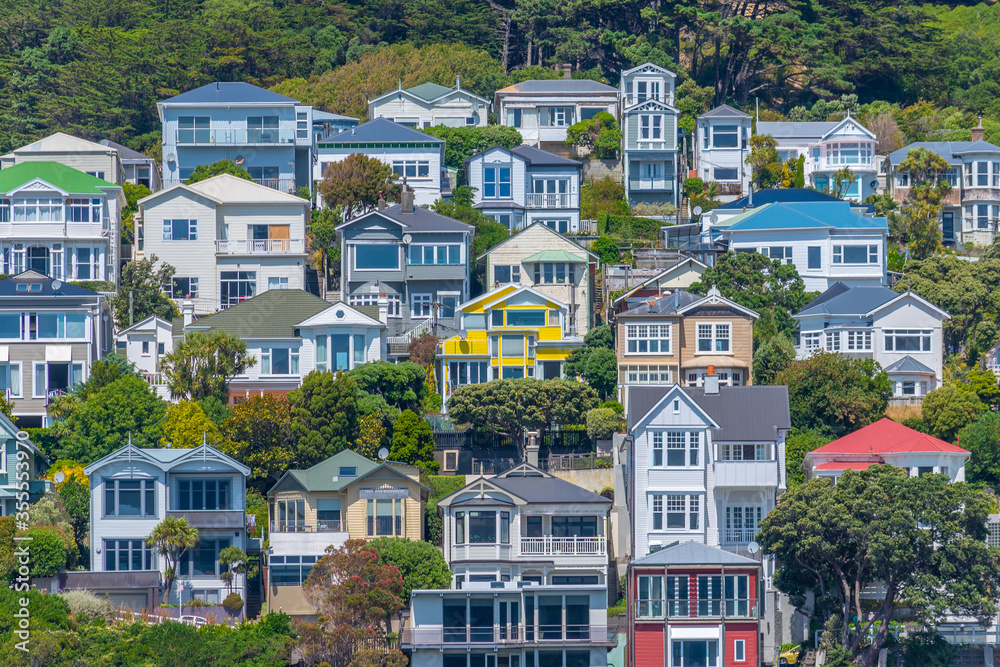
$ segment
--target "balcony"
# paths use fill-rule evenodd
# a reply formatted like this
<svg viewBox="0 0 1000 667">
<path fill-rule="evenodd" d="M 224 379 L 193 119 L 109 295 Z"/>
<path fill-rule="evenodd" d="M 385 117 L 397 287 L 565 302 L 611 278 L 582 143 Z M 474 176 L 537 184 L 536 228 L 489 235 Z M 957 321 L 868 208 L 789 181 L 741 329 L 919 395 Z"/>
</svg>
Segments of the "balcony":
<svg viewBox="0 0 1000 667">
<path fill-rule="evenodd" d="M 401 645 L 412 647 L 477 644 L 496 645 L 522 645 L 526 644 L 553 645 L 583 644 L 597 646 L 615 646 L 617 642 L 617 626 L 597 625 L 540 625 L 536 626 L 512 625 L 403 628 Z"/>
<path fill-rule="evenodd" d="M 199 510 L 180 510 L 172 509 L 167 512 L 168 516 L 186 519 L 191 526 L 201 529 L 213 529 L 236 530 L 245 529 L 246 525 L 245 511 L 241 509 Z"/>
<path fill-rule="evenodd" d="M 273 521 L 271 524 L 271 533 L 302 533 L 343 532 L 341 519 L 330 519 L 328 520 L 317 520 L 313 522 L 308 522 L 303 520 L 281 521 Z"/>
<path fill-rule="evenodd" d="M 216 250 L 217 254 L 241 255 L 261 255 L 298 254 L 304 253 L 304 239 L 253 239 L 251 240 L 216 240 Z"/>
<path fill-rule="evenodd" d="M 731 619 L 758 619 L 758 607 L 756 599 L 723 599 L 669 600 L 651 599 L 637 601 L 635 607 L 636 619 L 703 619 L 707 618 L 724 620 Z"/>
<path fill-rule="evenodd" d="M 176 144 L 190 146 L 220 145 L 225 146 L 258 146 L 281 145 L 295 145 L 296 130 L 275 128 L 261 129 L 235 129 L 180 129 L 176 131 Z"/>
<path fill-rule="evenodd" d="M 545 536 L 541 537 L 527 537 L 521 538 L 521 556 L 578 556 L 582 555 L 601 556 L 606 555 L 606 540 L 605 536 L 587 537 L 562 537 Z"/>
<path fill-rule="evenodd" d="M 778 484 L 778 466 L 777 461 L 715 461 L 715 482 L 717 487 L 739 488 L 738 487 L 776 488 Z"/>
<path fill-rule="evenodd" d="M 723 546 L 745 546 L 755 539 L 757 531 L 757 527 L 746 527 L 742 528 L 730 527 L 721 528 L 721 538 Z"/>
<path fill-rule="evenodd" d="M 569 193 L 555 194 L 531 193 L 526 195 L 526 207 L 530 209 L 564 209 L 574 207 L 573 198 Z"/>
<path fill-rule="evenodd" d="M 451 550 L 452 556 L 451 561 L 486 560 L 499 560 L 508 561 L 512 560 L 512 550 L 510 544 L 506 544 L 484 543 L 485 544 L 459 544 L 453 545 Z"/>
</svg>

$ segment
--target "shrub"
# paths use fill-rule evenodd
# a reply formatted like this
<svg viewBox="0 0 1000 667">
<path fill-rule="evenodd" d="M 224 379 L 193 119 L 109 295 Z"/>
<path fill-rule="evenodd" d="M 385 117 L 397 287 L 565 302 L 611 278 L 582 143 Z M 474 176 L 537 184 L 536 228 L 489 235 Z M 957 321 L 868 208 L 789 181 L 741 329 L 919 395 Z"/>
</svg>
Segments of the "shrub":
<svg viewBox="0 0 1000 667">
<path fill-rule="evenodd" d="M 676 216 L 678 211 L 676 206 L 670 203 L 658 204 L 643 202 L 632 207 L 632 214 L 638 216 L 663 217 Z"/>
<path fill-rule="evenodd" d="M 194 597 L 189 600 L 185 602 L 183 606 L 188 607 L 214 607 L 219 605 L 209 602 L 201 598 Z"/>
<path fill-rule="evenodd" d="M 602 231 L 611 236 L 624 240 L 637 240 L 660 241 L 662 222 L 654 219 L 632 216 L 602 215 L 598 217 L 604 221 Z"/>
<path fill-rule="evenodd" d="M 108 620 L 113 618 L 115 611 L 114 605 L 105 597 L 99 597 L 91 591 L 83 589 L 64 591 L 61 596 L 69 606 L 71 614 L 78 617 L 83 616 Z"/>
<path fill-rule="evenodd" d="M 31 540 L 30 545 L 31 554 L 30 573 L 32 577 L 46 577 L 55 575 L 66 567 L 67 555 L 65 542 L 58 532 L 53 528 L 33 528 L 28 531 L 28 536 Z"/>
<path fill-rule="evenodd" d="M 606 408 L 596 408 L 587 412 L 587 435 L 593 440 L 606 440 L 611 438 L 614 433 L 618 432 L 622 424 L 620 417 L 612 409 Z"/>
<path fill-rule="evenodd" d="M 614 400 L 609 400 L 601 404 L 600 408 L 608 409 L 612 410 L 615 414 L 620 415 L 624 415 L 624 409 L 623 405 L 619 402 Z"/>
<path fill-rule="evenodd" d="M 239 594 L 234 592 L 229 594 L 223 601 L 222 606 L 228 611 L 236 613 L 242 610 L 244 605 L 244 601 Z"/>
<path fill-rule="evenodd" d="M 614 500 L 614 489 L 611 487 L 605 487 L 600 491 L 599 495 L 610 500 Z"/>
</svg>

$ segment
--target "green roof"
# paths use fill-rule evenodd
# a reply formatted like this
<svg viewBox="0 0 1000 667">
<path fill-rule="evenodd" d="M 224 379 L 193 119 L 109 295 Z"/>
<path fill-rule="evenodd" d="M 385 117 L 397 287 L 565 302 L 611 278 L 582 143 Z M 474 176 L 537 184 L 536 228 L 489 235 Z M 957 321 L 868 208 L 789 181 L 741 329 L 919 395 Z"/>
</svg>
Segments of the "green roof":
<svg viewBox="0 0 1000 667">
<path fill-rule="evenodd" d="M 585 257 L 577 255 L 565 250 L 543 250 L 522 260 L 525 263 L 548 262 L 573 263 L 588 263 Z"/>
<path fill-rule="evenodd" d="M 376 469 L 382 465 L 350 450 L 345 450 L 305 470 L 291 470 L 287 472 L 308 491 L 340 491 Z M 343 476 L 339 474 L 341 467 L 356 468 L 356 476 Z"/>
<path fill-rule="evenodd" d="M 0 170 L 0 193 L 9 193 L 34 180 L 39 179 L 65 192 L 72 194 L 106 194 L 107 188 L 117 187 L 113 184 L 57 162 L 41 161 L 27 161 Z"/>
<path fill-rule="evenodd" d="M 298 288 L 286 290 L 269 290 L 261 294 L 213 315 L 201 318 L 187 328 L 195 330 L 220 330 L 247 339 L 294 338 L 294 326 L 335 305 Z"/>
<path fill-rule="evenodd" d="M 454 89 L 437 84 L 428 82 L 406 89 L 407 92 L 426 101 L 431 101 L 453 90 Z"/>
</svg>

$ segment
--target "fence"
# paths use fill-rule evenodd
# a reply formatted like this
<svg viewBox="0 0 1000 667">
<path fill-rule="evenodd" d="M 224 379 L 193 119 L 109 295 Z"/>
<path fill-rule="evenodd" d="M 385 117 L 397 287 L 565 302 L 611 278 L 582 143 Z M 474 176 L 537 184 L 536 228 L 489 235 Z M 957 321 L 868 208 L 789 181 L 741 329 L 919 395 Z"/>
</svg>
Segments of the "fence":
<svg viewBox="0 0 1000 667">
<path fill-rule="evenodd" d="M 593 452 L 580 454 L 558 454 L 550 455 L 547 459 L 547 469 L 550 471 L 558 471 L 613 468 L 613 462 L 611 456 L 603 456 Z"/>
</svg>

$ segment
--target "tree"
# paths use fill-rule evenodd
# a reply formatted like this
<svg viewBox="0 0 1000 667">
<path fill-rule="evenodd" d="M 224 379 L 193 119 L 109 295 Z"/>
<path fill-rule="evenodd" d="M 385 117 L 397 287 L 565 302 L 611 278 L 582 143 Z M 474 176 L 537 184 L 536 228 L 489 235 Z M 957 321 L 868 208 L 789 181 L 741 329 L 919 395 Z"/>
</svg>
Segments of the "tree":
<svg viewBox="0 0 1000 667">
<path fill-rule="evenodd" d="M 412 339 L 407 346 L 407 350 L 410 362 L 415 363 L 425 368 L 429 368 L 433 365 L 440 340 L 437 336 L 430 332 L 424 332 L 419 336 Z"/>
<path fill-rule="evenodd" d="M 220 550 L 218 559 L 221 567 L 225 569 L 220 576 L 226 584 L 231 594 L 234 590 L 233 586 L 235 579 L 235 575 L 241 575 L 246 574 L 248 565 L 248 556 L 242 549 L 236 546 L 229 546 Z"/>
<path fill-rule="evenodd" d="M 473 226 L 474 232 L 471 251 L 473 259 L 478 257 L 510 236 L 510 230 L 505 226 L 472 206 L 471 194 L 475 189 L 468 186 L 459 186 L 452 201 L 437 200 L 432 208 L 438 213 Z"/>
<path fill-rule="evenodd" d="M 915 259 L 923 259 L 937 252 L 941 247 L 942 233 L 938 222 L 942 212 L 944 200 L 952 189 L 947 174 L 951 167 L 945 159 L 921 146 L 908 151 L 907 155 L 897 168 L 897 173 L 906 175 L 910 181 L 910 186 L 903 209 L 907 226 L 907 244 Z"/>
<path fill-rule="evenodd" d="M 590 250 L 596 254 L 601 265 L 609 265 L 620 264 L 622 260 L 622 254 L 616 241 L 609 236 L 605 235 L 601 235 L 593 243 Z"/>
<path fill-rule="evenodd" d="M 77 550 L 86 567 L 89 562 L 89 550 L 90 486 L 85 476 L 82 480 L 77 475 L 67 474 L 63 482 L 56 484 L 56 491 L 66 511 L 76 543 Z M 82 467 L 77 467 L 82 476 Z"/>
<path fill-rule="evenodd" d="M 753 380 L 755 384 L 762 385 L 773 384 L 776 376 L 788 366 L 795 358 L 796 354 L 793 342 L 786 334 L 782 333 L 773 336 L 762 343 L 753 353 Z"/>
<path fill-rule="evenodd" d="M 625 186 L 607 177 L 586 182 L 580 185 L 580 204 L 581 208 L 580 217 L 586 220 L 596 220 L 601 212 L 613 215 L 630 215 L 631 211 L 625 196 Z"/>
<path fill-rule="evenodd" d="M 176 269 L 165 263 L 156 268 L 159 259 L 154 253 L 138 261 L 130 261 L 122 268 L 120 286 L 111 301 L 118 330 L 123 330 L 153 315 L 169 321 L 180 315 L 174 303 L 162 292 L 162 286 L 170 284 Z"/>
<path fill-rule="evenodd" d="M 232 407 L 229 417 L 221 425 L 221 441 L 218 447 L 222 452 L 239 461 L 251 469 L 251 485 L 262 491 L 266 491 L 292 465 L 295 458 L 295 431 L 292 420 L 292 407 L 284 396 L 265 394 L 260 396 L 252 396 Z"/>
<path fill-rule="evenodd" d="M 134 241 L 134 223 L 133 216 L 138 210 L 138 201 L 143 198 L 150 195 L 151 191 L 145 185 L 135 184 L 127 181 L 122 184 L 123 192 L 126 199 L 126 205 L 121 214 L 121 244 L 132 244 Z"/>
<path fill-rule="evenodd" d="M 392 443 L 390 451 L 390 459 L 396 461 L 422 467 L 432 474 L 436 474 L 439 469 L 439 463 L 434 458 L 435 441 L 429 424 L 417 414 L 410 410 L 404 410 L 393 426 Z"/>
<path fill-rule="evenodd" d="M 576 425 L 584 423 L 587 411 L 599 406 L 599 402 L 596 391 L 588 385 L 574 381 L 561 379 L 541 380 L 530 378 L 496 380 L 479 384 L 462 386 L 451 395 L 448 405 L 450 417 L 454 422 L 497 433 L 506 433 L 519 440 L 525 428 L 542 430 L 548 424 Z"/>
<path fill-rule="evenodd" d="M 1000 447 L 996 447 L 1000 439 L 1000 413 L 985 411 L 976 420 L 959 431 L 956 444 L 972 453 L 966 465 L 966 477 L 968 482 L 985 484 L 995 489 L 1000 485 Z"/>
<path fill-rule="evenodd" d="M 891 466 L 874 466 L 863 472 L 845 471 L 835 484 L 820 477 L 786 493 L 761 523 L 757 538 L 766 553 L 774 555 L 780 565 L 773 584 L 792 597 L 792 603 L 800 607 L 807 592 L 815 595 L 815 619 L 825 626 L 824 644 L 831 648 L 837 647 L 868 667 L 877 663 L 879 650 L 885 645 L 897 608 L 908 607 L 921 625 L 932 627 L 950 612 L 976 617 L 985 626 L 996 613 L 995 592 L 1000 584 L 997 557 L 986 544 L 986 523 L 993 497 L 964 483 L 950 484 L 944 475 L 909 476 L 909 471 Z M 873 608 L 862 606 L 862 591 L 875 583 L 886 593 Z"/>
<path fill-rule="evenodd" d="M 206 440 L 213 445 L 218 445 L 220 438 L 219 429 L 213 421 L 207 417 L 199 403 L 188 400 L 182 400 L 167 408 L 163 425 L 162 446 L 167 443 L 176 448 L 191 448 L 199 446 Z"/>
<path fill-rule="evenodd" d="M 1000 385 L 998 381 L 997 375 L 988 369 L 984 370 L 977 366 L 971 367 L 966 375 L 966 381 L 971 389 L 975 391 L 981 402 L 992 409 L 996 407 L 1000 402 Z"/>
<path fill-rule="evenodd" d="M 223 174 L 229 174 L 245 180 L 252 181 L 253 179 L 248 171 L 243 167 L 230 160 L 221 160 L 207 165 L 198 165 L 185 182 L 188 185 L 195 183 Z"/>
<path fill-rule="evenodd" d="M 922 417 L 931 435 L 952 443 L 959 431 L 976 420 L 984 412 L 989 409 L 980 400 L 975 391 L 966 384 L 950 384 L 934 389 L 925 396 L 922 406 Z"/>
<path fill-rule="evenodd" d="M 26 537 L 30 539 L 30 577 L 50 577 L 55 575 L 66 568 L 67 560 L 66 550 L 63 540 L 54 529 L 40 527 L 28 530 Z"/>
<path fill-rule="evenodd" d="M 792 426 L 801 430 L 816 430 L 837 438 L 879 420 L 884 415 L 893 388 L 886 374 L 877 363 L 870 359 L 853 359 L 834 353 L 819 351 L 806 359 L 794 361 L 775 376 L 774 384 L 788 386 Z"/>
<path fill-rule="evenodd" d="M 621 144 L 622 136 L 620 127 L 614 116 L 604 110 L 594 115 L 592 119 L 582 120 L 570 126 L 567 130 L 567 137 L 564 142 L 568 145 L 574 145 L 591 150 L 594 157 L 601 159 L 613 159 L 617 157 Z"/>
<path fill-rule="evenodd" d="M 824 436 L 821 432 L 812 430 L 801 431 L 794 428 L 786 437 L 785 452 L 785 466 L 789 489 L 797 487 L 805 481 L 805 472 L 801 469 L 806 454 L 830 442 L 832 438 Z"/>
<path fill-rule="evenodd" d="M 146 539 L 146 544 L 163 556 L 165 561 L 163 603 L 168 603 L 170 599 L 170 594 L 177 576 L 180 560 L 186 552 L 198 543 L 198 529 L 189 525 L 187 519 L 169 515 L 157 525 Z"/>
<path fill-rule="evenodd" d="M 369 545 L 376 553 L 379 564 L 394 567 L 399 570 L 403 580 L 402 599 L 409 599 L 413 590 L 446 589 L 451 587 L 452 575 L 440 550 L 428 542 L 396 537 L 382 537 L 370 541 Z"/>
<path fill-rule="evenodd" d="M 358 421 L 358 436 L 350 447 L 355 452 L 372 460 L 376 460 L 380 449 L 385 446 L 391 445 L 386 424 L 386 416 L 380 411 L 375 411 L 361 417 Z"/>
<path fill-rule="evenodd" d="M 826 191 L 828 194 L 841 199 L 846 196 L 852 185 L 856 182 L 858 177 L 849 167 L 845 166 L 835 171 L 832 177 L 830 186 Z"/>
<path fill-rule="evenodd" d="M 340 263 L 340 249 L 337 239 L 336 227 L 344 220 L 341 209 L 324 208 L 313 212 L 311 216 L 308 236 L 310 249 L 313 253 L 312 262 L 322 274 L 328 288 L 332 284 L 339 287 Z"/>
<path fill-rule="evenodd" d="M 603 398 L 614 394 L 618 384 L 618 371 L 617 358 L 614 351 L 606 348 L 595 348 L 587 355 L 586 362 L 582 375 L 590 386 Z"/>
<path fill-rule="evenodd" d="M 781 181 L 782 165 L 777 149 L 777 142 L 772 136 L 755 134 L 750 137 L 750 150 L 746 161 L 751 167 L 751 178 L 755 188 L 759 190 L 773 188 Z"/>
<path fill-rule="evenodd" d="M 622 419 L 612 409 L 602 407 L 589 410 L 586 415 L 587 434 L 590 439 L 595 440 L 608 440 L 612 438 L 613 434 L 619 432 L 624 426 Z"/>
<path fill-rule="evenodd" d="M 425 380 L 427 373 L 426 367 L 410 362 L 404 362 L 397 364 L 385 361 L 375 361 L 360 365 L 348 373 L 354 379 L 361 390 L 384 398 L 387 403 L 399 410 L 419 410 L 428 392 Z"/>
<path fill-rule="evenodd" d="M 325 206 L 342 209 L 346 221 L 375 209 L 380 198 L 390 201 L 397 201 L 399 197 L 400 185 L 394 182 L 395 178 L 392 168 L 376 158 L 372 158 L 360 153 L 353 153 L 340 162 L 330 163 L 323 175 L 323 180 L 317 183 L 316 188 L 322 196 Z"/>
<path fill-rule="evenodd" d="M 445 141 L 445 167 L 463 171 L 465 160 L 474 154 L 491 148 L 495 146 L 501 146 L 508 149 L 514 148 L 522 144 L 523 138 L 518 130 L 513 127 L 499 125 L 455 127 L 437 125 L 422 130 L 428 134 Z"/>
<path fill-rule="evenodd" d="M 300 387 L 289 394 L 289 402 L 292 408 L 293 431 L 297 438 L 296 453 L 296 464 L 301 467 L 308 467 L 346 449 L 357 436 L 359 391 L 356 381 L 348 374 L 335 374 L 329 371 L 313 371 L 305 377 Z"/>
<path fill-rule="evenodd" d="M 226 399 L 229 383 L 233 377 L 243 373 L 256 363 L 256 358 L 248 354 L 245 341 L 223 330 L 213 330 L 208 332 L 196 331 L 187 333 L 184 339 L 177 343 L 173 351 L 161 359 L 161 368 L 167 380 L 172 396 L 197 401 L 214 395 L 222 400 Z"/>
</svg>

